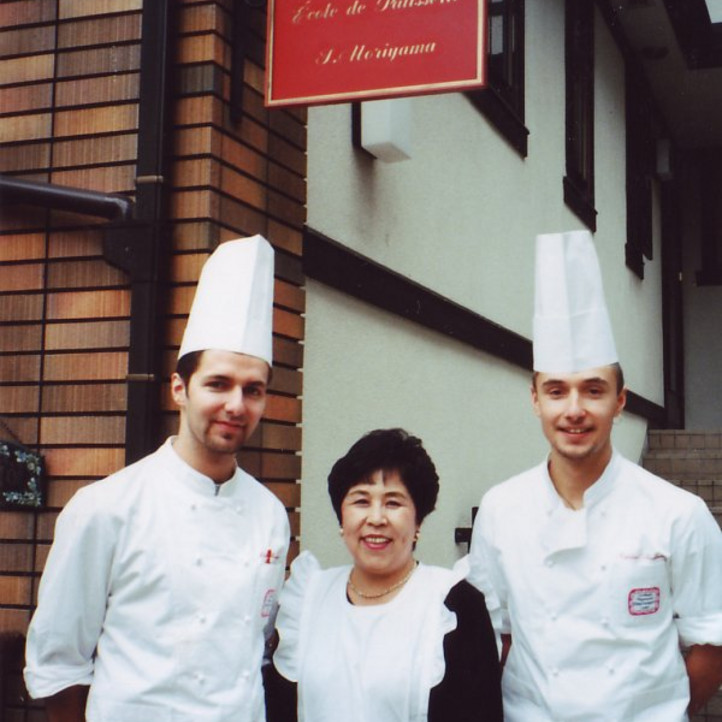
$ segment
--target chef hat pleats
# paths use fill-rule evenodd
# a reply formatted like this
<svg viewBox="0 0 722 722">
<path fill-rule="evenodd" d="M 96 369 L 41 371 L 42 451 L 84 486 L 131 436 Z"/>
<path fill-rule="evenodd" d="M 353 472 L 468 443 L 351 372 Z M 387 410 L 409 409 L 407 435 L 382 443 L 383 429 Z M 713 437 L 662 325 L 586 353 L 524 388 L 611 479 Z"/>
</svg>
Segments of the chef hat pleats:
<svg viewBox="0 0 722 722">
<path fill-rule="evenodd" d="M 255 356 L 272 365 L 272 332 L 274 277 L 274 253 L 270 244 L 260 234 L 250 237 L 226 242 L 219 245 L 207 260 L 203 267 L 179 352 L 179 358 L 191 352 L 213 349 L 223 350 Z"/>
<path fill-rule="evenodd" d="M 605 301 L 600 267 L 591 235 L 587 230 L 538 235 L 536 241 L 535 276 L 535 303 L 533 333 L 534 371 L 570 373 L 611 364 L 619 361 Z"/>
</svg>

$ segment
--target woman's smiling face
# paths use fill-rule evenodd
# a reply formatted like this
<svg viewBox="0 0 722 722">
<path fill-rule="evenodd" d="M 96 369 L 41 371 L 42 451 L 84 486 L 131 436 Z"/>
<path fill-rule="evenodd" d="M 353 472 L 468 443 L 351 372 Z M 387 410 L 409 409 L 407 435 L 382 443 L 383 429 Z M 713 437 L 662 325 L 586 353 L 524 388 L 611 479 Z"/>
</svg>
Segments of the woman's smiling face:
<svg viewBox="0 0 722 722">
<path fill-rule="evenodd" d="M 408 571 L 411 562 L 416 533 L 418 529 L 415 504 L 398 472 L 377 470 L 366 480 L 351 487 L 343 500 L 341 507 L 343 538 L 354 560 L 354 566 L 359 575 L 378 582 L 382 580 L 392 583 L 403 577 Z"/>
</svg>

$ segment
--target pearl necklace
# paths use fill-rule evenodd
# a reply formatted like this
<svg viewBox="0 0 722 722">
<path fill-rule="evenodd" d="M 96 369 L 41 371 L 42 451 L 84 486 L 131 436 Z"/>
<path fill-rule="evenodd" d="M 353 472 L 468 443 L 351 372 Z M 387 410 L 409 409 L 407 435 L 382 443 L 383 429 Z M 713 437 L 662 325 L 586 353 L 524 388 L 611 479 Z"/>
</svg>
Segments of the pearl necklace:
<svg viewBox="0 0 722 722">
<path fill-rule="evenodd" d="M 418 566 L 418 562 L 415 560 L 409 572 L 401 580 L 379 593 L 367 593 L 363 592 L 354 585 L 351 579 L 352 569 L 347 582 L 348 587 L 358 596 L 364 599 L 377 599 L 386 596 L 402 586 L 408 581 Z"/>
</svg>

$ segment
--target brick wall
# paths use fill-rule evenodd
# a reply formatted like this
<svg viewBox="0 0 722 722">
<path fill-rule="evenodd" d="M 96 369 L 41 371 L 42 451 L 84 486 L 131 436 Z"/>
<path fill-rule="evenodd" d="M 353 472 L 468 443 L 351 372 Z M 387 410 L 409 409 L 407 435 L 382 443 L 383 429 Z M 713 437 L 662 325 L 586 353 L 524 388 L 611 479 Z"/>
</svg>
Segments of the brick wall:
<svg viewBox="0 0 722 722">
<path fill-rule="evenodd" d="M 288 507 L 294 534 L 299 534 L 302 361 L 304 295 L 301 257 L 305 204 L 305 111 L 267 111 L 263 105 L 265 14 L 253 9 L 242 29 L 234 18 L 233 0 L 181 1 L 171 6 L 174 19 L 172 81 L 169 198 L 170 253 L 163 263 L 167 284 L 164 289 L 163 377 L 170 376 L 201 264 L 219 241 L 262 232 L 277 248 L 274 330 L 275 369 L 266 418 L 240 459 L 244 467 L 267 483 Z M 35 207 L 1 205 L 0 210 L 0 408 L 8 425 L 26 444 L 39 447 L 47 459 L 49 474 L 48 507 L 37 513 L 0 511 L 0 632 L 25 632 L 32 611 L 37 587 L 58 512 L 76 490 L 124 466 L 131 294 L 128 276 L 108 264 L 103 255 L 104 219 Z M 136 196 L 142 10 L 143 0 L 14 0 L 0 3 L 0 174 L 103 192 Z M 1 717 L 8 722 L 26 722 L 44 718 L 38 706 L 22 704 L 22 691 L 17 685 Z M 177 418 L 165 384 L 157 402 L 164 415 L 157 441 L 174 430 Z M 242 35 L 248 49 L 245 63 L 232 67 L 232 48 Z M 240 113 L 231 119 L 231 87 L 240 94 Z"/>
</svg>

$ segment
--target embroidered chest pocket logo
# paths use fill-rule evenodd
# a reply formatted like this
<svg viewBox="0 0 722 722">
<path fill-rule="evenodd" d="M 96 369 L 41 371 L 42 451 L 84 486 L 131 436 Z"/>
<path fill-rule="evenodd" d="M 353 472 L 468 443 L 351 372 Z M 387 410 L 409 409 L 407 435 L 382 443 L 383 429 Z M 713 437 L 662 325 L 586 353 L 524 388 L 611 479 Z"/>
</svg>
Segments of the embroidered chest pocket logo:
<svg viewBox="0 0 722 722">
<path fill-rule="evenodd" d="M 664 623 L 664 619 L 670 614 L 669 603 L 669 582 L 665 556 L 656 555 L 621 555 L 610 570 L 610 579 L 612 595 L 612 619 L 624 626 L 655 625 Z"/>
<path fill-rule="evenodd" d="M 640 616 L 654 614 L 659 611 L 661 594 L 659 587 L 649 587 L 645 588 L 635 588 L 630 591 L 628 597 L 628 610 L 630 615 L 635 616 Z"/>
</svg>

